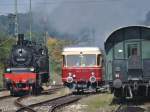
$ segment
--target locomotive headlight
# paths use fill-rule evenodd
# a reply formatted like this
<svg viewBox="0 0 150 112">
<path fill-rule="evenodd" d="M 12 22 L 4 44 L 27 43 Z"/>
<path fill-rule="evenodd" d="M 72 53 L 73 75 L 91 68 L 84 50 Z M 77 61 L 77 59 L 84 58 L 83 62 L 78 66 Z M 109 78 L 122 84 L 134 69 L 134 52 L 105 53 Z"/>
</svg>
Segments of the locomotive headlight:
<svg viewBox="0 0 150 112">
<path fill-rule="evenodd" d="M 30 68 L 30 70 L 32 73 L 35 69 L 34 68 Z"/>
<path fill-rule="evenodd" d="M 11 70 L 12 69 L 8 68 L 7 67 L 6 72 L 10 72 Z"/>
</svg>

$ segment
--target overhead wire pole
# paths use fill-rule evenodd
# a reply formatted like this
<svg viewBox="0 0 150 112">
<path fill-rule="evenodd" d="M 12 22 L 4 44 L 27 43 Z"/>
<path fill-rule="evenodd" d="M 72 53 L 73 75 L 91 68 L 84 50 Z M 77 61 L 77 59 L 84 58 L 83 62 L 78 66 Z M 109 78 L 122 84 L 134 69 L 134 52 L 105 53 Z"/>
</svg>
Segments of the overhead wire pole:
<svg viewBox="0 0 150 112">
<path fill-rule="evenodd" d="M 31 9 L 32 11 L 31 6 L 31 0 L 30 1 L 30 6 L 29 10 L 30 16 L 30 42 L 32 39 L 32 14 Z"/>
<path fill-rule="evenodd" d="M 46 16 L 43 20 L 44 30 L 45 30 L 44 35 L 44 43 L 46 47 L 47 44 L 48 32 L 47 19 L 47 18 Z"/>
<path fill-rule="evenodd" d="M 18 14 L 17 16 L 18 12 L 17 0 L 15 0 L 15 37 L 17 41 L 18 33 Z"/>
</svg>

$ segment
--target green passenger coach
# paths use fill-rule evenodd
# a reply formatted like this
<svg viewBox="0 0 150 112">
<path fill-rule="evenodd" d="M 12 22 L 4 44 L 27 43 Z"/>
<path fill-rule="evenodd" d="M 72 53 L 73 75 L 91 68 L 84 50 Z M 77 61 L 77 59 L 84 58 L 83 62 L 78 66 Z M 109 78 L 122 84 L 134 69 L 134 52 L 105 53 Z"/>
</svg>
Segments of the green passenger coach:
<svg viewBox="0 0 150 112">
<path fill-rule="evenodd" d="M 150 29 L 149 27 L 141 26 L 127 26 L 129 27 L 124 27 L 117 30 L 110 34 L 105 43 L 106 62 L 105 65 L 105 80 L 109 81 L 110 83 L 111 90 L 114 94 L 117 97 L 121 97 L 132 98 L 135 96 L 141 95 L 148 96 L 150 95 Z"/>
</svg>

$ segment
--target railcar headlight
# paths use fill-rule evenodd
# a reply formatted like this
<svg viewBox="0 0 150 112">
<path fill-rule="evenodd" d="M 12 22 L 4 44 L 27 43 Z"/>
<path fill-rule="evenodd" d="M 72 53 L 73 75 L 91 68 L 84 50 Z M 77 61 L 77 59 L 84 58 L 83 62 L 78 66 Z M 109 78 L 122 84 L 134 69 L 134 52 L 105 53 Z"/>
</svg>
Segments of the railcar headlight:
<svg viewBox="0 0 150 112">
<path fill-rule="evenodd" d="M 70 72 L 68 74 L 70 78 L 72 75 L 72 73 Z"/>
<path fill-rule="evenodd" d="M 96 77 L 95 76 L 91 76 L 89 80 L 90 80 L 91 84 L 92 83 L 96 82 Z"/>
<path fill-rule="evenodd" d="M 6 72 L 10 72 L 11 70 L 12 69 L 8 68 L 7 67 Z"/>
<path fill-rule="evenodd" d="M 71 77 L 67 77 L 67 81 L 68 83 L 72 83 L 73 82 L 73 78 Z"/>
<path fill-rule="evenodd" d="M 35 69 L 34 68 L 30 68 L 30 70 L 32 73 Z"/>
<path fill-rule="evenodd" d="M 74 74 L 73 77 L 74 78 L 77 76 Z"/>
<path fill-rule="evenodd" d="M 94 75 L 96 74 L 93 72 L 91 72 L 92 77 Z"/>
</svg>

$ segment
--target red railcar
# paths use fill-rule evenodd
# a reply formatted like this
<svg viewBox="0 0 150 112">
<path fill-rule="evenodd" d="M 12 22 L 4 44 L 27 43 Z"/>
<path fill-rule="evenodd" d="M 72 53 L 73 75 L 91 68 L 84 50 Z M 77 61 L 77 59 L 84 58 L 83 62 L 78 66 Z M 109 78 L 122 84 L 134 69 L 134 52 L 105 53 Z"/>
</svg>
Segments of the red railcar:
<svg viewBox="0 0 150 112">
<path fill-rule="evenodd" d="M 100 49 L 96 47 L 72 47 L 70 48 L 64 48 L 63 53 L 62 51 L 63 59 L 62 74 L 62 78 L 63 84 L 71 89 L 77 90 L 77 91 L 81 90 L 92 89 L 96 90 L 102 86 L 103 82 L 103 78 L 102 78 L 103 73 L 102 60 L 102 54 Z"/>
</svg>

